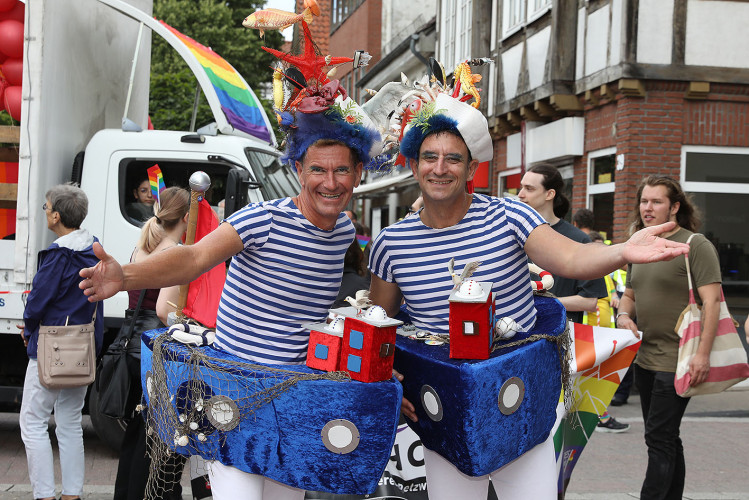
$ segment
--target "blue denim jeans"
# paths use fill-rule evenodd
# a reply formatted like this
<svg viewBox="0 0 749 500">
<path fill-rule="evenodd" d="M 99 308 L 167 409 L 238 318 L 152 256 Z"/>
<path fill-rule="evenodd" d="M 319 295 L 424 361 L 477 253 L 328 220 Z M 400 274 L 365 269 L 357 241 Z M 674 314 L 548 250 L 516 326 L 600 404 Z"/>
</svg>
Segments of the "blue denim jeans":
<svg viewBox="0 0 749 500">
<path fill-rule="evenodd" d="M 645 439 L 648 451 L 648 464 L 641 492 L 640 500 L 681 500 L 685 481 L 685 462 L 682 442 L 680 438 L 680 424 L 690 399 L 677 396 L 674 386 L 674 373 L 647 370 L 635 364 L 635 383 L 639 390 L 645 431 Z"/>
<path fill-rule="evenodd" d="M 36 359 L 30 359 L 28 365 L 24 383 L 22 405 L 19 419 L 22 438 L 25 446 L 29 472 L 34 498 L 56 497 L 52 449 L 48 426 L 49 420 L 54 410 L 62 478 L 62 495 L 82 495 L 84 480 L 84 447 L 82 431 L 82 412 L 87 386 L 54 390 L 44 388 L 39 379 Z"/>
</svg>

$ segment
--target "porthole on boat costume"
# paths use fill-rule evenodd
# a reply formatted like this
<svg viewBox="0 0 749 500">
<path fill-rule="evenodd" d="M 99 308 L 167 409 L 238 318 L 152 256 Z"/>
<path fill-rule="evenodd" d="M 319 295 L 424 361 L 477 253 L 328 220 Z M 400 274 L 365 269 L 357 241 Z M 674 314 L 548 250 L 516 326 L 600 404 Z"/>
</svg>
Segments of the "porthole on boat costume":
<svg viewBox="0 0 749 500">
<path fill-rule="evenodd" d="M 236 427 L 239 423 L 240 418 L 238 406 L 233 400 L 225 396 L 214 396 L 207 403 L 207 417 L 217 430 L 228 431 Z"/>
<path fill-rule="evenodd" d="M 326 448 L 330 451 L 337 454 L 344 454 L 349 453 L 356 449 L 360 441 L 360 435 L 358 429 L 355 424 L 347 420 L 341 419 L 335 419 L 327 423 L 323 428 L 321 432 L 321 438 Z"/>
<path fill-rule="evenodd" d="M 150 401 L 154 396 L 153 391 L 153 376 L 151 371 L 147 371 L 146 374 L 146 390 Z"/>
<path fill-rule="evenodd" d="M 515 412 L 520 406 L 524 398 L 525 390 L 524 382 L 519 377 L 510 377 L 502 386 L 499 391 L 498 402 L 499 408 L 502 414 L 509 415 Z"/>
<path fill-rule="evenodd" d="M 443 416 L 443 409 L 441 401 L 436 391 L 430 385 L 424 385 L 421 389 L 421 400 L 422 406 L 430 419 L 436 422 L 442 421 Z"/>
</svg>

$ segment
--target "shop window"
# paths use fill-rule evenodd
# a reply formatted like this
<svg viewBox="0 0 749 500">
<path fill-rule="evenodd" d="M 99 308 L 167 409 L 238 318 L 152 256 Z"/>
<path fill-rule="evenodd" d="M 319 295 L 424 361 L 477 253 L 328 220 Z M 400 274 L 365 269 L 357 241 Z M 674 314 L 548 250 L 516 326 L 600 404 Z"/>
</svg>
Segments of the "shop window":
<svg viewBox="0 0 749 500">
<path fill-rule="evenodd" d="M 702 217 L 702 224 L 698 231 L 702 233 L 715 245 L 719 255 L 724 290 L 730 307 L 742 309 L 744 314 L 749 310 L 749 303 L 746 298 L 749 292 L 749 233 L 745 229 L 749 224 L 749 174 L 749 148 L 724 148 L 718 147 L 684 146 L 682 150 L 682 186 L 700 210 Z"/>
<path fill-rule="evenodd" d="M 617 158 L 615 147 L 588 153 L 588 184 L 587 188 L 588 200 L 588 208 L 594 213 L 594 229 L 604 234 L 605 239 L 611 239 L 613 235 L 614 196 Z"/>
<path fill-rule="evenodd" d="M 498 182 L 499 187 L 498 192 L 500 197 L 505 197 L 516 198 L 520 190 L 521 174 L 521 168 L 514 168 L 499 173 Z"/>
</svg>

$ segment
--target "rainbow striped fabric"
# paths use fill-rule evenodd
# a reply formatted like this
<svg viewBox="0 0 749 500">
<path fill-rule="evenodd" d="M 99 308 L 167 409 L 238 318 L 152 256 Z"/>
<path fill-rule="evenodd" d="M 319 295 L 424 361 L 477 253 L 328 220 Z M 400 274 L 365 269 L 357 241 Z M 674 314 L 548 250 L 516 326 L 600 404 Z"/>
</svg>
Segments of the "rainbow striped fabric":
<svg viewBox="0 0 749 500">
<path fill-rule="evenodd" d="M 181 40 L 192 53 L 205 71 L 217 95 L 228 122 L 235 128 L 267 142 L 271 142 L 271 137 L 262 112 L 260 104 L 239 74 L 231 65 L 212 50 L 180 32 L 160 20 L 159 22 Z"/>
<path fill-rule="evenodd" d="M 160 203 L 160 192 L 165 189 L 165 185 L 162 172 L 158 164 L 154 164 L 153 166 L 148 168 L 147 171 L 152 194 L 152 196 L 156 201 Z"/>
<path fill-rule="evenodd" d="M 589 326 L 570 322 L 572 341 L 570 367 L 573 380 L 572 384 L 573 400 L 570 410 L 566 412 L 561 397 L 557 409 L 557 421 L 553 430 L 558 472 L 558 493 L 563 497 L 574 467 L 578 460 L 583 449 L 593 433 L 599 420 L 599 416 L 604 414 L 615 392 L 640 346 L 640 341 L 628 330 Z"/>
</svg>

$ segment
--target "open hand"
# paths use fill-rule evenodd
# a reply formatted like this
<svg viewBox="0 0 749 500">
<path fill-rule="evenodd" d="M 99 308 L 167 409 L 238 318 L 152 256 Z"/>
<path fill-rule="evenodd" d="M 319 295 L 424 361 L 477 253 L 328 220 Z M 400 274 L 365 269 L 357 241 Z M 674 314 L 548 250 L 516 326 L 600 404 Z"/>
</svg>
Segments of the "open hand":
<svg viewBox="0 0 749 500">
<path fill-rule="evenodd" d="M 90 302 L 97 302 L 113 296 L 118 292 L 123 289 L 124 281 L 124 275 L 121 266 L 111 255 L 107 254 L 99 243 L 95 242 L 93 246 L 94 255 L 101 260 L 96 266 L 82 269 L 79 274 L 84 279 L 80 282 L 79 286 L 84 292 Z"/>
<path fill-rule="evenodd" d="M 25 325 L 23 324 L 17 324 L 16 327 L 20 329 L 20 334 L 22 337 L 24 344 L 24 346 L 28 346 L 28 340 L 25 336 L 24 334 L 25 330 Z"/>
<path fill-rule="evenodd" d="M 628 241 L 624 244 L 622 255 L 627 262 L 634 263 L 646 263 L 670 260 L 680 255 L 689 253 L 689 246 L 685 243 L 681 243 L 668 240 L 657 236 L 673 230 L 677 227 L 675 222 L 668 222 L 660 225 L 644 228 L 632 235 Z"/>
</svg>

